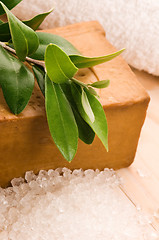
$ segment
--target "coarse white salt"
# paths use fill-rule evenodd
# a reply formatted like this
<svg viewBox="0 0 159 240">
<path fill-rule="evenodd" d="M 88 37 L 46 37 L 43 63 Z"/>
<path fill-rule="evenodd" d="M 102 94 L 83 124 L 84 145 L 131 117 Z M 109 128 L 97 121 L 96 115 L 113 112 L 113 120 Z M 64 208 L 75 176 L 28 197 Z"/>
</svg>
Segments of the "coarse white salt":
<svg viewBox="0 0 159 240">
<path fill-rule="evenodd" d="M 46 171 L 41 170 L 37 176 L 31 171 L 26 173 L 25 180 L 21 178 L 12 180 L 12 187 L 5 189 L 0 188 L 0 240 L 75 240 L 150 240 L 159 239 L 156 233 L 150 225 L 148 220 L 143 215 L 140 210 L 137 210 L 127 199 L 120 189 L 120 180 L 113 170 L 106 169 L 103 171 L 95 170 L 97 171 L 89 170 L 84 171 L 81 169 L 72 171 L 66 168 L 57 168 L 59 169 Z"/>
</svg>

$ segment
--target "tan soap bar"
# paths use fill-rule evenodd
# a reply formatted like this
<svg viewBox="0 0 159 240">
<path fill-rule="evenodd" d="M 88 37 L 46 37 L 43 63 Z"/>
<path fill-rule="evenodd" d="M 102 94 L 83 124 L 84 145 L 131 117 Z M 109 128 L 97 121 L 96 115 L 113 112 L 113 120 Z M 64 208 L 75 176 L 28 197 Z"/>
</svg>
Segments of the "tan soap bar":
<svg viewBox="0 0 159 240">
<path fill-rule="evenodd" d="M 31 170 L 37 172 L 41 169 L 47 169 L 61 167 L 67 167 L 72 169 L 77 168 L 81 168 L 86 169 L 91 168 L 95 169 L 97 168 L 102 169 L 106 167 L 117 169 L 129 166 L 133 161 L 135 154 L 142 125 L 144 121 L 149 100 L 149 96 L 137 80 L 135 76 L 130 69 L 126 62 L 120 56 L 108 62 L 97 66 L 91 69 L 81 69 L 77 75 L 78 79 L 85 82 L 92 82 L 106 79 L 110 79 L 110 86 L 105 89 L 99 90 L 100 100 L 104 108 L 108 122 L 109 136 L 109 152 L 106 152 L 99 139 L 95 136 L 95 140 L 92 145 L 87 145 L 80 141 L 77 154 L 73 161 L 69 163 L 64 159 L 55 145 L 50 135 L 45 113 L 44 99 L 38 87 L 35 86 L 34 92 L 28 105 L 22 113 L 17 116 L 13 115 L 8 108 L 4 100 L 2 92 L 0 92 L 0 186 L 6 186 L 12 178 L 16 177 L 23 176 L 26 171 Z M 63 36 L 71 42 L 86 56 L 96 56 L 105 55 L 116 51 L 112 45 L 106 40 L 104 31 L 98 22 L 86 22 L 46 31 Z"/>
</svg>

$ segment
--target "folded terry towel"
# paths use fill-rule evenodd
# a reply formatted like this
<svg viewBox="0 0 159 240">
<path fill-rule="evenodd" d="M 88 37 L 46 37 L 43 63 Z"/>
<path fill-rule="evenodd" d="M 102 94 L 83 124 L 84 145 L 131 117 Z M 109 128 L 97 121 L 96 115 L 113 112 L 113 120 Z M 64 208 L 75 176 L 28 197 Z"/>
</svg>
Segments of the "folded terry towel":
<svg viewBox="0 0 159 240">
<path fill-rule="evenodd" d="M 155 75 L 159 75 L 159 1 L 153 0 L 113 0 L 66 0 L 68 1 L 60 0 L 40 0 L 42 1 L 34 0 L 24 0 L 12 11 L 21 19 L 25 19 L 30 18 L 36 14 L 46 11 L 55 6 L 55 10 L 45 21 L 42 25 L 42 28 L 51 28 L 82 21 L 97 20 L 102 24 L 107 34 L 107 38 L 118 50 L 124 47 L 127 49 L 123 55 L 126 61 L 132 66 L 140 70 L 144 70 Z"/>
</svg>

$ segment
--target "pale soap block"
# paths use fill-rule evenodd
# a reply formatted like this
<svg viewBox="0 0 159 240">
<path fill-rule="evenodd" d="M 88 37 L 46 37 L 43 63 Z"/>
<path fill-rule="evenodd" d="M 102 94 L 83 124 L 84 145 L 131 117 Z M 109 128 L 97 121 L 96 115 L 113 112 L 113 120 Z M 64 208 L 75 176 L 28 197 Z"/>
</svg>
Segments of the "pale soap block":
<svg viewBox="0 0 159 240">
<path fill-rule="evenodd" d="M 108 123 L 109 135 L 109 152 L 106 151 L 97 136 L 92 145 L 87 145 L 79 141 L 78 151 L 73 161 L 69 163 L 64 159 L 52 140 L 49 131 L 45 113 L 44 99 L 39 89 L 35 86 L 34 92 L 28 105 L 22 113 L 17 116 L 13 115 L 8 108 L 4 100 L 1 91 L 0 98 L 0 186 L 6 186 L 12 178 L 23 176 L 26 171 L 31 170 L 37 172 L 41 169 L 47 169 L 61 167 L 67 167 L 72 169 L 79 168 L 87 169 L 90 168 L 96 169 L 97 168 L 102 169 L 106 167 L 117 169 L 129 166 L 133 161 L 135 154 L 141 129 L 146 115 L 146 112 L 149 101 L 149 97 L 145 90 L 139 83 L 127 64 L 120 55 L 109 62 L 99 65 L 91 69 L 81 69 L 77 75 L 78 79 L 85 82 L 92 82 L 106 79 L 110 79 L 110 86 L 105 89 L 99 90 L 100 100 L 105 111 Z M 86 56 L 96 56 L 105 55 L 116 51 L 112 45 L 106 40 L 104 31 L 98 22 L 86 22 L 46 31 L 63 36 L 71 42 Z"/>
</svg>

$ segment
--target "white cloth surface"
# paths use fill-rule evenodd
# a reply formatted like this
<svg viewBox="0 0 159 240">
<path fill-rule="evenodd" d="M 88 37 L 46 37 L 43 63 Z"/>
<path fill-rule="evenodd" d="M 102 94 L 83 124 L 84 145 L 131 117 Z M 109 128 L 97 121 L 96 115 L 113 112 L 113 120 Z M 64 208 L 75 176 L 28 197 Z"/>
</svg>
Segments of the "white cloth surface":
<svg viewBox="0 0 159 240">
<path fill-rule="evenodd" d="M 12 11 L 21 19 L 27 19 L 32 17 L 36 14 L 41 13 L 48 10 L 54 6 L 55 8 L 54 12 L 49 16 L 41 26 L 43 28 L 51 28 L 59 26 L 62 26 L 82 21 L 97 20 L 102 24 L 106 32 L 107 38 L 117 49 L 126 48 L 126 51 L 122 54 L 128 64 L 140 70 L 144 70 L 155 75 L 159 75 L 159 0 L 82 0 L 31 0 L 24 0 Z"/>
</svg>

